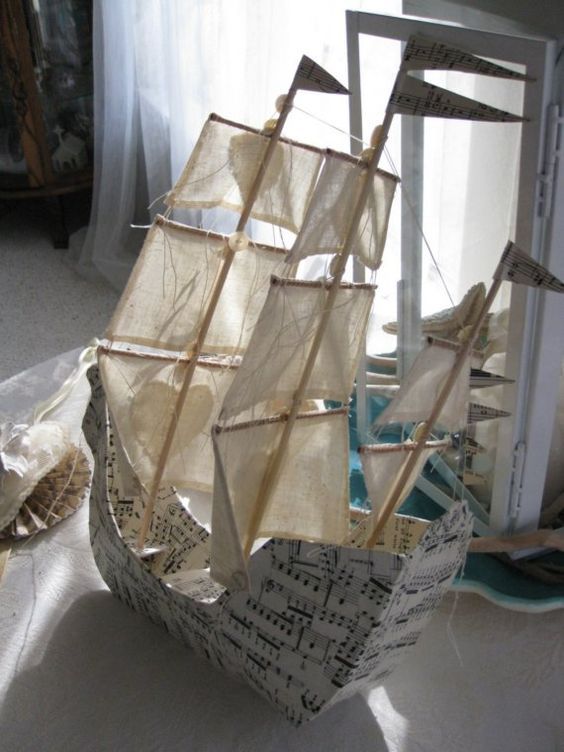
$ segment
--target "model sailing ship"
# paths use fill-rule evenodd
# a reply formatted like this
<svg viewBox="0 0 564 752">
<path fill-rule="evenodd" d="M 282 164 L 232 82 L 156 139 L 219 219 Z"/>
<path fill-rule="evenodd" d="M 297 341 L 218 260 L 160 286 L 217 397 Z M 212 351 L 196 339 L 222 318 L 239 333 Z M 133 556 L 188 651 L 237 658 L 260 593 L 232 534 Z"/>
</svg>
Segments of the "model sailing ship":
<svg viewBox="0 0 564 752">
<path fill-rule="evenodd" d="M 409 70 L 441 67 L 519 78 L 518 74 L 419 37 L 409 41 L 383 123 L 361 159 L 288 141 L 281 134 L 297 89 L 346 94 L 346 89 L 310 59 L 303 57 L 288 94 L 277 102 L 279 117 L 261 132 L 211 115 L 180 179 L 166 199 L 169 207 L 207 208 L 221 206 L 240 214 L 234 232 L 227 237 L 157 217 L 98 353 L 101 383 L 94 380 L 93 405 L 85 426 L 100 433 L 91 509 L 92 548 L 99 568 L 112 592 L 219 666 L 245 679 L 297 724 L 388 674 L 417 639 L 464 560 L 473 522 L 464 502 L 433 523 L 395 514 L 430 454 L 448 445 L 448 432 L 466 424 L 471 347 L 502 279 L 528 260 L 510 243 L 495 281 L 465 345 L 455 349 L 431 342 L 417 361 L 434 364 L 431 378 L 419 379 L 417 401 L 429 410 L 412 414 L 413 399 L 402 389 L 381 420 L 417 423 L 409 439 L 399 444 L 365 446 L 360 450 L 373 511 L 351 516 L 348 495 L 348 403 L 361 353 L 375 286 L 342 281 L 347 260 L 353 253 L 372 271 L 380 265 L 396 178 L 377 168 L 394 113 L 504 121 L 521 119 L 429 85 L 409 75 Z M 291 252 L 255 243 L 244 232 L 251 217 L 297 233 Z M 315 281 L 297 279 L 287 271 L 311 253 L 334 254 L 327 278 Z"/>
</svg>

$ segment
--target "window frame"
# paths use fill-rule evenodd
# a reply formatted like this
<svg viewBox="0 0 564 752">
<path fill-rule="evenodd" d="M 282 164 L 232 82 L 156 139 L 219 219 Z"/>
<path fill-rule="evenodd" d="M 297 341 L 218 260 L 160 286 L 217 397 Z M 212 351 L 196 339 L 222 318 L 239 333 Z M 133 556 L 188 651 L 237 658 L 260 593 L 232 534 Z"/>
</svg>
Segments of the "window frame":
<svg viewBox="0 0 564 752">
<path fill-rule="evenodd" d="M 488 528 L 492 533 L 535 529 L 538 525 L 557 403 L 562 354 L 561 337 L 563 301 L 558 295 L 515 285 L 511 295 L 506 372 L 516 383 L 503 388 L 502 407 L 512 415 L 500 422 L 495 471 Z M 362 138 L 362 116 L 360 50 L 360 35 L 405 41 L 415 32 L 436 38 L 477 55 L 525 65 L 530 80 L 524 84 L 524 114 L 529 119 L 522 127 L 515 243 L 558 275 L 564 271 L 564 252 L 557 247 L 555 239 L 564 229 L 564 217 L 555 215 L 555 222 L 542 204 L 545 188 L 545 132 L 550 113 L 556 51 L 555 41 L 547 38 L 487 31 L 406 16 L 402 17 L 347 11 L 346 16 L 350 100 L 349 111 L 351 133 Z M 420 250 L 412 240 L 416 233 L 402 222 L 402 269 L 411 264 L 414 268 L 408 283 L 412 292 L 402 310 L 403 335 L 407 344 L 419 341 L 420 294 L 421 274 L 417 259 Z M 421 155 L 423 118 L 402 118 L 402 154 Z M 562 179 L 555 187 L 554 200 L 564 206 Z M 410 188 L 422 191 L 422 183 L 413 182 L 413 168 Z M 359 150 L 351 138 L 351 150 Z M 357 387 L 363 391 L 362 376 Z"/>
</svg>

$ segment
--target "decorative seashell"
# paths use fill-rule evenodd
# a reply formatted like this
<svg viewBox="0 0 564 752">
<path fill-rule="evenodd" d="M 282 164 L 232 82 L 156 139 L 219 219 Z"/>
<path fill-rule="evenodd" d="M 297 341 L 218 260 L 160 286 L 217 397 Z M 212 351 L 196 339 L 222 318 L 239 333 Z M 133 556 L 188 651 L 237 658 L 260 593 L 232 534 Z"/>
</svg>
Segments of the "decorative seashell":
<svg viewBox="0 0 564 752">
<path fill-rule="evenodd" d="M 50 471 L 39 480 L 31 492 L 20 505 L 19 510 L 13 520 L 0 531 L 0 539 L 10 538 L 17 539 L 23 538 L 50 527 L 73 513 L 88 496 L 91 482 L 91 470 L 89 461 L 81 449 L 73 447 Z"/>
<path fill-rule="evenodd" d="M 484 283 L 480 282 L 471 287 L 458 305 L 438 312 L 422 318 L 421 329 L 423 334 L 431 334 L 448 340 L 457 340 L 460 332 L 475 323 L 485 300 L 486 290 Z M 398 322 L 394 321 L 383 325 L 383 329 L 386 333 L 398 335 Z"/>
<path fill-rule="evenodd" d="M 4 528 L 17 514 L 22 502 L 28 497 L 40 479 L 48 473 L 58 464 L 71 448 L 67 429 L 58 422 L 45 421 L 28 426 L 19 426 L 20 430 L 2 447 L 2 469 L 0 473 L 0 529 Z"/>
</svg>

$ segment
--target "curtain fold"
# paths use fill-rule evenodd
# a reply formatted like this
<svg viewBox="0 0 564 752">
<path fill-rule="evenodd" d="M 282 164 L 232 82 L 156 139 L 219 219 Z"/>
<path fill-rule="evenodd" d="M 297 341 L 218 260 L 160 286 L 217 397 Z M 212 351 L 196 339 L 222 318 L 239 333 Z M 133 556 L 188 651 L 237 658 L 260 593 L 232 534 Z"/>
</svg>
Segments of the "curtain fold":
<svg viewBox="0 0 564 752">
<path fill-rule="evenodd" d="M 94 91 L 95 137 L 94 187 L 90 223 L 86 233 L 79 233 L 71 239 L 70 253 L 80 273 L 86 276 L 104 276 L 118 289 L 124 285 L 135 257 L 135 247 L 137 243 L 129 226 L 134 217 L 136 197 L 135 187 L 138 181 L 139 114 L 134 51 L 135 47 L 131 19 L 135 4 L 135 0 L 122 0 L 118 3 L 100 1 L 94 3 Z"/>
<path fill-rule="evenodd" d="M 94 195 L 89 228 L 72 237 L 70 259 L 81 274 L 104 277 L 116 288 L 122 289 L 143 240 L 143 230 L 131 228 L 131 224 L 146 224 L 163 205 L 157 200 L 175 181 L 187 159 L 201 127 L 210 111 L 260 127 L 273 112 L 276 96 L 286 92 L 301 55 L 305 52 L 347 84 L 345 16 L 348 0 L 312 0 L 305 4 L 297 1 L 209 0 L 94 0 L 94 78 L 95 144 Z M 299 105 L 348 130 L 348 110 L 346 98 L 304 94 Z M 348 139 L 296 113 L 294 137 L 314 140 L 320 130 L 334 139 L 318 139 L 335 148 L 348 149 Z M 356 4 L 360 10 L 401 13 L 401 0 L 362 0 Z M 199 214 L 179 216 L 181 220 L 199 223 Z M 221 231 L 223 222 L 212 215 L 209 223 Z"/>
<path fill-rule="evenodd" d="M 71 239 L 71 254 L 81 274 L 105 276 L 118 290 L 124 285 L 143 240 L 143 229 L 131 229 L 132 224 L 147 225 L 163 205 L 159 199 L 178 178 L 208 114 L 214 110 L 223 116 L 259 127 L 273 114 L 275 98 L 286 91 L 302 53 L 309 55 L 346 84 L 347 76 L 345 13 L 349 0 L 289 0 L 285 2 L 244 0 L 94 0 L 95 136 L 94 197 L 89 228 Z M 474 138 L 467 126 L 426 126 L 425 228 L 456 299 L 477 277 L 488 276 L 494 252 L 511 223 L 518 135 L 508 138 L 510 127 L 499 126 L 492 141 L 483 123 Z M 348 98 L 301 92 L 284 132 L 291 137 L 348 152 Z M 364 106 L 372 119 L 385 106 L 391 85 L 386 67 L 389 49 L 384 42 L 362 40 L 361 55 Z M 378 276 L 380 321 L 395 319 L 395 282 L 398 276 L 399 238 L 399 201 L 396 201 L 384 262 Z M 435 270 L 424 260 L 424 300 L 435 309 L 449 304 Z M 177 219 L 227 233 L 231 228 L 222 211 L 202 213 L 174 213 Z M 358 0 L 357 10 L 402 15 L 401 0 Z M 504 82 L 481 81 L 479 90 L 466 78 L 467 94 L 498 98 L 505 93 Z M 462 198 L 468 193 L 473 198 L 471 207 L 452 204 L 454 195 Z M 345 131 L 341 133 L 301 113 L 300 108 Z M 260 235 L 260 242 L 279 243 L 280 238 Z M 365 133 L 369 134 L 376 122 L 366 122 Z M 323 273 L 318 262 L 310 273 Z M 436 148 L 431 155 L 428 149 L 434 139 Z M 487 186 L 479 180 L 487 173 Z M 509 109 L 520 102 L 506 102 Z M 493 158 L 497 163 L 494 177 Z"/>
</svg>

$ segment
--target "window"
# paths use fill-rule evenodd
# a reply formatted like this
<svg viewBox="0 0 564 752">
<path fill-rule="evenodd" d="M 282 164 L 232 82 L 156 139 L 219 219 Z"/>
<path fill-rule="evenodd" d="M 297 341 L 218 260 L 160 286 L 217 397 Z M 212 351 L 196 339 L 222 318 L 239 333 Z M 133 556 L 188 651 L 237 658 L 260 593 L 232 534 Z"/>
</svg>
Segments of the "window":
<svg viewBox="0 0 564 752">
<path fill-rule="evenodd" d="M 390 135 L 389 150 L 399 167 L 405 190 L 389 238 L 390 269 L 383 266 L 378 279 L 381 300 L 394 301 L 390 281 L 401 268 L 400 325 L 402 348 L 407 360 L 419 341 L 418 317 L 452 304 L 444 292 L 446 285 L 455 304 L 475 282 L 489 279 L 508 237 L 558 275 L 562 273 L 564 259 L 552 240 L 551 205 L 542 176 L 545 172 L 545 133 L 550 121 L 550 97 L 555 51 L 552 40 L 480 31 L 453 25 L 348 11 L 347 16 L 351 133 L 368 133 L 367 122 L 374 126 L 378 105 L 383 109 L 387 100 L 375 103 L 376 84 L 388 79 L 390 92 L 394 74 L 381 65 L 381 60 L 395 59 L 399 64 L 401 43 L 416 32 L 527 73 L 532 79 L 524 83 L 453 73 L 425 73 L 426 80 L 519 115 L 520 107 L 529 121 L 522 125 L 500 123 L 480 124 L 401 116 Z M 562 306 L 559 296 L 513 285 L 511 293 L 504 291 L 497 308 L 508 307 L 508 332 L 505 374 L 516 382 L 500 388 L 500 407 L 512 414 L 509 418 L 494 421 L 499 431 L 493 444 L 495 455 L 490 472 L 491 504 L 488 524 L 493 530 L 530 529 L 537 525 L 543 495 L 559 382 L 562 351 L 560 347 Z M 435 251 L 441 277 L 430 259 L 418 225 L 422 227 L 430 247 Z M 368 347 L 386 348 L 377 337 Z"/>
</svg>

